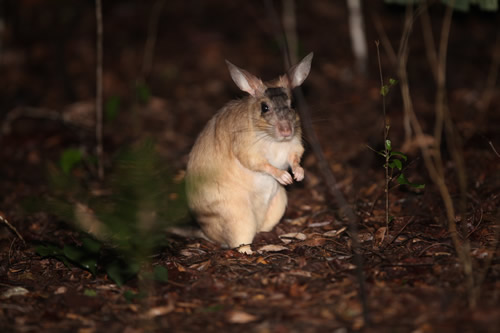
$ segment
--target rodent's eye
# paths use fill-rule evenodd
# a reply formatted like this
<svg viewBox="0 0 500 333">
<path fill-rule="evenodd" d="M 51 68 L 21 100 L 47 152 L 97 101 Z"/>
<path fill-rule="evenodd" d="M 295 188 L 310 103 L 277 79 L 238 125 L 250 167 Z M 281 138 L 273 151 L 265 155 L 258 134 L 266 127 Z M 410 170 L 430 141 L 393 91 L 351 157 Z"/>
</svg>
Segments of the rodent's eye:
<svg viewBox="0 0 500 333">
<path fill-rule="evenodd" d="M 264 102 L 262 102 L 261 105 L 261 109 L 262 113 L 265 113 L 269 111 L 269 106 Z"/>
</svg>

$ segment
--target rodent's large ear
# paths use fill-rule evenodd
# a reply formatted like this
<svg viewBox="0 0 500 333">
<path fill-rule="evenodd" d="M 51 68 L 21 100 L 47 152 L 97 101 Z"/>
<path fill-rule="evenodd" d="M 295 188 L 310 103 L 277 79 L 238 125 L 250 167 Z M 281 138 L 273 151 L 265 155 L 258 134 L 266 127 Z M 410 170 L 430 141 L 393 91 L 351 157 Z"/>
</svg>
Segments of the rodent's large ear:
<svg viewBox="0 0 500 333">
<path fill-rule="evenodd" d="M 313 56 L 313 52 L 311 52 L 299 63 L 292 67 L 288 72 L 288 77 L 290 81 L 290 88 L 292 89 L 298 86 L 300 86 L 307 77 L 310 71 Z"/>
<path fill-rule="evenodd" d="M 239 68 L 227 60 L 226 61 L 231 77 L 236 84 L 241 90 L 246 92 L 253 96 L 255 96 L 260 93 L 261 94 L 265 91 L 265 87 L 262 81 L 258 78 L 248 72 L 244 70 Z"/>
</svg>

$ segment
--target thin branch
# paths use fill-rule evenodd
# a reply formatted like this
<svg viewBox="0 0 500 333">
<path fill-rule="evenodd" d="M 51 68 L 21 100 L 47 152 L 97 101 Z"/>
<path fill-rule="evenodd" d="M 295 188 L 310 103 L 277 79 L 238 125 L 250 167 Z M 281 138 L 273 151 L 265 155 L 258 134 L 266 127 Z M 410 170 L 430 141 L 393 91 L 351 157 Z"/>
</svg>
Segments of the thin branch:
<svg viewBox="0 0 500 333">
<path fill-rule="evenodd" d="M 289 50 L 289 54 L 290 58 L 289 60 L 291 64 L 296 64 L 298 61 L 298 39 L 296 25 L 295 0 L 283 0 L 283 27 L 285 36 Z"/>
<path fill-rule="evenodd" d="M 478 103 L 478 118 L 476 122 L 476 128 L 483 128 L 483 125 L 486 119 L 487 110 L 488 110 L 490 106 L 496 90 L 495 89 L 497 83 L 498 75 L 500 68 L 500 27 L 497 31 L 496 40 L 493 49 L 492 59 L 488 74 L 484 91 Z"/>
<path fill-rule="evenodd" d="M 97 36 L 96 43 L 96 140 L 97 144 L 96 148 L 98 168 L 98 173 L 99 179 L 104 180 L 103 151 L 103 76 L 103 34 L 102 11 L 102 0 L 96 0 L 95 4 Z"/>
<path fill-rule="evenodd" d="M 428 146 L 424 145 L 420 146 L 425 164 L 431 178 L 436 185 L 439 191 L 445 207 L 448 224 L 448 229 L 460 262 L 463 266 L 468 293 L 470 306 L 474 307 L 477 299 L 474 294 L 474 279 L 473 279 L 471 258 L 468 243 L 462 244 L 458 236 L 457 228 L 455 220 L 455 210 L 452 198 L 448 188 L 445 182 L 445 177 L 440 149 L 441 134 L 446 121 L 447 141 L 452 142 L 455 158 L 458 158 L 458 149 L 453 138 L 454 133 L 450 116 L 445 103 L 445 69 L 447 52 L 447 48 L 451 24 L 453 9 L 453 0 L 451 1 L 446 10 L 442 25 L 439 51 L 436 77 L 437 79 L 437 88 L 435 112 L 436 112 L 436 121 L 434 133 L 436 142 L 431 152 Z M 424 133 L 413 109 L 412 107 L 407 110 L 413 127 L 418 137 L 423 137 Z"/>
<path fill-rule="evenodd" d="M 336 179 L 324 154 L 316 134 L 312 126 L 312 122 L 308 105 L 302 91 L 299 86 L 295 92 L 295 96 L 297 103 L 297 108 L 301 117 L 302 126 L 318 162 L 318 167 L 324 179 L 330 194 L 334 197 L 341 209 L 347 216 L 349 231 L 352 242 L 353 256 L 353 260 L 356 267 L 356 274 L 359 285 L 359 295 L 363 311 L 363 318 L 366 325 L 370 326 L 370 320 L 366 296 L 364 272 L 363 271 L 363 263 L 358 236 L 358 220 L 352 208 L 338 188 Z M 286 38 L 282 38 L 284 34 L 283 30 L 278 23 L 279 19 L 274 8 L 273 4 L 270 0 L 266 0 L 265 5 L 270 17 L 270 22 L 274 22 L 275 37 L 278 43 L 282 48 L 281 50 L 287 60 L 287 70 L 290 66 L 290 54 L 287 43 Z"/>
<path fill-rule="evenodd" d="M 497 156 L 498 157 L 500 158 L 500 154 L 499 153 L 495 148 L 491 140 L 489 140 L 488 143 L 492 149 L 493 151 Z"/>
<path fill-rule="evenodd" d="M 426 54 L 429 65 L 431 69 L 431 72 L 433 76 L 435 81 L 437 81 L 437 70 L 438 64 L 437 55 L 435 47 L 435 42 L 432 30 L 432 25 L 428 11 L 427 6 L 425 6 L 420 17 L 421 19 L 421 23 L 422 31 L 426 48 Z"/>
<path fill-rule="evenodd" d="M 392 64 L 396 64 L 398 60 L 398 58 L 384 28 L 381 20 L 379 15 L 377 13 L 373 13 L 372 18 L 374 24 L 385 51 L 387 56 L 388 56 L 389 60 Z"/>
<path fill-rule="evenodd" d="M 151 11 L 148 28 L 148 35 L 145 46 L 142 66 L 141 75 L 141 79 L 145 80 L 150 73 L 152 68 L 153 60 L 157 37 L 159 21 L 162 10 L 166 1 L 164 0 L 157 0 L 154 4 Z"/>
<path fill-rule="evenodd" d="M 366 74 L 368 56 L 364 25 L 363 22 L 363 16 L 361 4 L 361 0 L 347 0 L 347 3 L 349 15 L 349 28 L 352 46 L 353 53 L 356 59 L 358 73 L 362 74 Z"/>
<path fill-rule="evenodd" d="M 1 215 L 0 216 L 0 221 L 4 223 L 10 229 L 14 232 L 19 239 L 24 243 L 26 243 L 23 237 L 22 236 L 12 224 L 5 218 Z"/>
<path fill-rule="evenodd" d="M 385 175 L 385 186 L 384 190 L 385 194 L 385 208 L 386 236 L 389 232 L 389 186 L 391 179 L 389 175 L 389 165 L 390 153 L 387 144 L 389 128 L 387 124 L 386 109 L 386 102 L 385 93 L 382 94 L 382 103 L 384 128 L 383 137 L 385 164 L 384 163 Z M 380 56 L 379 42 L 377 41 L 375 42 L 377 53 L 377 57 L 379 70 L 380 80 L 380 86 L 382 90 L 384 86 L 382 68 Z"/>
<path fill-rule="evenodd" d="M 54 110 L 46 108 L 22 107 L 17 107 L 12 110 L 8 112 L 3 122 L 1 130 L 1 135 L 8 135 L 11 131 L 11 127 L 12 123 L 18 119 L 23 117 L 39 119 L 44 119 L 58 121 L 63 121 L 62 114 Z"/>
<path fill-rule="evenodd" d="M 414 21 L 413 9 L 413 5 L 409 4 L 406 11 L 404 29 L 402 35 L 398 52 L 398 73 L 401 77 L 401 81 L 405 81 L 406 85 L 401 87 L 402 92 L 403 96 L 403 101 L 405 105 L 412 105 L 411 100 L 406 69 L 409 53 L 409 48 L 408 44 L 409 38 L 411 34 Z M 410 118 L 407 112 L 404 112 L 403 124 L 405 131 L 405 144 L 410 143 L 412 138 L 413 134 L 410 122 Z M 408 89 L 408 93 L 403 91 L 403 89 Z"/>
</svg>

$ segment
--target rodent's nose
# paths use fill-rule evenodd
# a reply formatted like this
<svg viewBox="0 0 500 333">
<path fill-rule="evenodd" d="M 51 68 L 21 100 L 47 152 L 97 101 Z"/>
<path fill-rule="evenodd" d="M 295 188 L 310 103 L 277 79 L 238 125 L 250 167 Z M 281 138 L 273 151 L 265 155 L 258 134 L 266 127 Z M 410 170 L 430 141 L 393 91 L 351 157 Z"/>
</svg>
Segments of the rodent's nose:
<svg viewBox="0 0 500 333">
<path fill-rule="evenodd" d="M 278 131 L 281 136 L 285 138 L 291 137 L 293 133 L 292 128 L 290 123 L 285 121 L 286 122 L 279 122 L 277 128 L 278 126 Z"/>
</svg>

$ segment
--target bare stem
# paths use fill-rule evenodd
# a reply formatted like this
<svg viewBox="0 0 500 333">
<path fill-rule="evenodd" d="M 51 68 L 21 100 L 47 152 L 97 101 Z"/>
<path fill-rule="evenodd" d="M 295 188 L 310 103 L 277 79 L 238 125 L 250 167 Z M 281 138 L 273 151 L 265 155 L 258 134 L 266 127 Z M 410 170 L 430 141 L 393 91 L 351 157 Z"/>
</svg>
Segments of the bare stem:
<svg viewBox="0 0 500 333">
<path fill-rule="evenodd" d="M 292 65 L 298 63 L 298 39 L 296 25 L 295 0 L 283 0 L 283 25 L 285 36 L 289 50 L 290 61 Z M 284 60 L 287 61 L 288 59 Z"/>
<path fill-rule="evenodd" d="M 96 148 L 98 164 L 98 175 L 99 179 L 104 180 L 103 154 L 103 109 L 102 111 L 103 103 L 103 35 L 102 12 L 102 0 L 96 0 L 96 26 L 97 30 L 96 51 L 96 138 L 97 144 Z"/>
<path fill-rule="evenodd" d="M 435 67 L 431 65 L 436 80 L 437 88 L 435 109 L 436 117 L 434 132 L 434 145 L 432 149 L 423 144 L 420 146 L 425 164 L 431 178 L 437 187 L 444 204 L 448 223 L 448 230 L 459 259 L 464 271 L 470 306 L 474 307 L 477 300 L 475 293 L 474 282 L 472 271 L 472 265 L 468 242 L 462 243 L 459 238 L 455 218 L 455 210 L 452 198 L 448 188 L 445 182 L 445 176 L 444 169 L 440 147 L 443 129 L 446 129 L 447 140 L 459 173 L 459 179 L 463 195 L 465 175 L 463 160 L 459 151 L 456 135 L 449 112 L 446 105 L 446 93 L 445 86 L 447 49 L 449 36 L 451 25 L 454 1 L 452 0 L 445 13 L 441 30 L 441 37 L 439 47 L 439 52 L 435 54 L 437 62 Z M 410 117 L 411 123 L 418 137 L 423 137 L 424 134 L 421 126 L 412 107 L 407 106 L 405 102 L 405 108 Z M 434 45 L 430 45 L 431 39 L 426 37 L 426 47 L 434 49 Z M 399 72 L 407 79 L 406 69 L 401 66 Z M 407 87 L 408 83 L 406 79 L 402 84 Z M 409 89 L 405 88 L 404 92 L 409 95 Z M 431 55 L 436 51 L 427 51 Z M 407 51 L 402 54 L 407 55 Z"/>
<path fill-rule="evenodd" d="M 146 41 L 143 59 L 141 74 L 141 79 L 145 80 L 150 73 L 152 68 L 154 53 L 156 44 L 158 27 L 160 15 L 166 0 L 157 0 L 154 4 L 152 8 L 149 21 L 148 32 L 148 36 Z"/>
<path fill-rule="evenodd" d="M 389 231 L 389 184 L 391 180 L 389 173 L 389 166 L 390 152 L 387 147 L 387 143 L 389 127 L 387 124 L 386 109 L 386 101 L 385 94 L 381 94 L 382 96 L 383 122 L 384 122 L 383 137 L 385 163 L 384 165 L 385 171 L 385 190 L 384 188 L 385 196 L 385 211 L 386 231 L 387 235 Z M 381 61 L 380 56 L 379 41 L 375 41 L 379 71 L 381 90 L 384 87 L 383 76 Z"/>
</svg>

